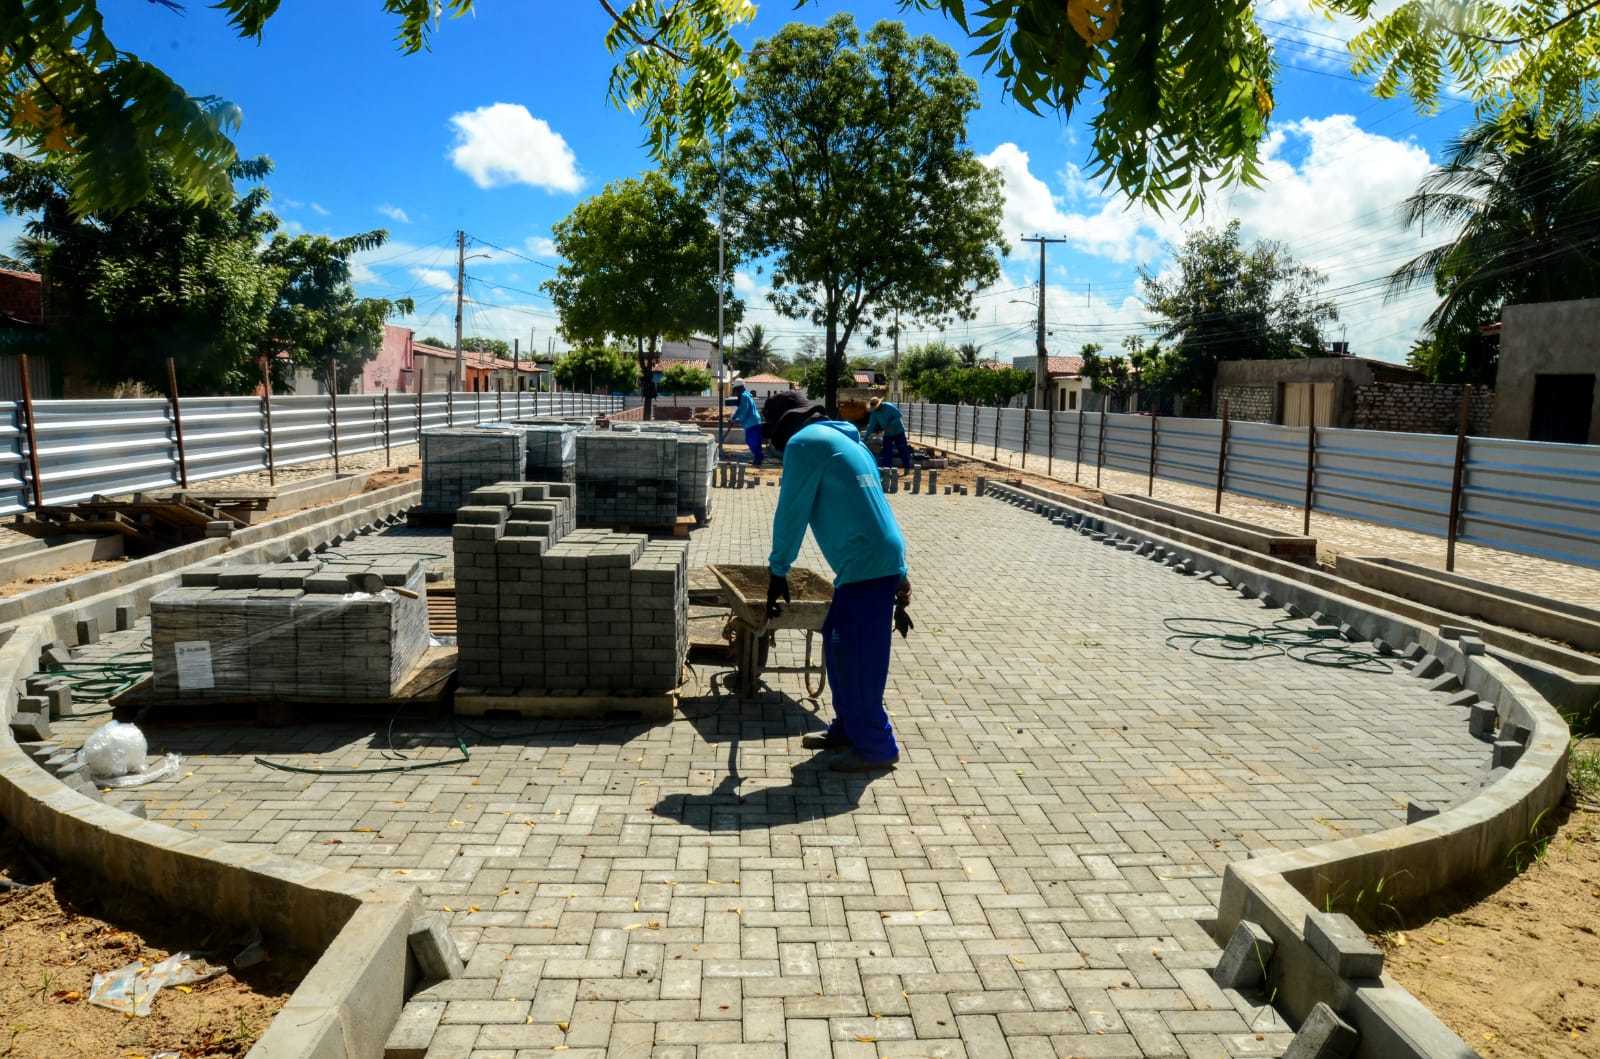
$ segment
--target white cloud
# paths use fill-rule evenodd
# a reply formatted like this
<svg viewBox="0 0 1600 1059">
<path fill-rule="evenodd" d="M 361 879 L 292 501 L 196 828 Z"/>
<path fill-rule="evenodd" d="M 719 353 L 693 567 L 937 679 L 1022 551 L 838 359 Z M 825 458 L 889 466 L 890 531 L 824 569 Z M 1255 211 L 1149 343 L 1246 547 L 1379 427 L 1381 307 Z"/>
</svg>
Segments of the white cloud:
<svg viewBox="0 0 1600 1059">
<path fill-rule="evenodd" d="M 376 207 L 376 211 L 399 223 L 406 224 L 412 223 L 404 209 L 388 204 L 384 204 Z"/>
<path fill-rule="evenodd" d="M 316 202 L 312 202 L 308 204 L 314 212 L 321 216 L 328 216 L 331 212 Z"/>
<path fill-rule="evenodd" d="M 412 267 L 410 272 L 416 283 L 433 288 L 451 291 L 456 289 L 456 277 L 451 273 L 438 268 Z"/>
<path fill-rule="evenodd" d="M 449 120 L 456 133 L 456 142 L 450 153 L 451 162 L 484 189 L 517 182 L 554 191 L 576 193 L 584 184 L 577 170 L 575 156 L 563 138 L 543 120 L 535 117 L 521 104 L 497 103 L 455 115 Z"/>
<path fill-rule="evenodd" d="M 544 236 L 531 236 L 524 240 L 524 246 L 532 256 L 544 258 L 552 258 L 560 256 L 552 239 Z"/>
</svg>

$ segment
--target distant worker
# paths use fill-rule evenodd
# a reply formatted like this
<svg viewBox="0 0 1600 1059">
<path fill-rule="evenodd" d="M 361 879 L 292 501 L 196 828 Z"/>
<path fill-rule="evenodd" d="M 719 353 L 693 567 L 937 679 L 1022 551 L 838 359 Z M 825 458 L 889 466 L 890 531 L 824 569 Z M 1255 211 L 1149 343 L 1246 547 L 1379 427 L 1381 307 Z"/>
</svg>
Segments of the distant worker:
<svg viewBox="0 0 1600 1059">
<path fill-rule="evenodd" d="M 763 441 L 762 418 L 756 406 L 753 396 L 748 392 L 744 380 L 736 378 L 731 384 L 733 393 L 737 396 L 737 405 L 732 417 L 735 422 L 744 428 L 745 441 L 750 450 L 753 466 L 760 467 L 763 463 Z"/>
<path fill-rule="evenodd" d="M 892 466 L 896 449 L 901 453 L 903 468 L 909 472 L 912 466 L 912 456 L 902 414 L 895 405 L 875 396 L 867 401 L 869 415 L 864 433 L 867 439 L 880 429 L 884 435 L 882 447 L 882 466 L 888 468 Z"/>
<path fill-rule="evenodd" d="M 830 771 L 863 772 L 892 767 L 900 756 L 884 703 L 893 630 L 905 637 L 914 626 L 907 609 L 910 593 L 903 537 L 884 496 L 877 466 L 854 425 L 827 419 L 825 408 L 812 403 L 796 390 L 769 396 L 764 408 L 769 436 L 785 460 L 769 558 L 768 616 L 776 616 L 790 597 L 787 575 L 809 528 L 835 576 L 834 595 L 821 630 L 827 679 L 832 686 L 835 718 L 825 733 L 802 738 L 806 749 L 842 749 L 846 752 L 829 763 Z"/>
</svg>

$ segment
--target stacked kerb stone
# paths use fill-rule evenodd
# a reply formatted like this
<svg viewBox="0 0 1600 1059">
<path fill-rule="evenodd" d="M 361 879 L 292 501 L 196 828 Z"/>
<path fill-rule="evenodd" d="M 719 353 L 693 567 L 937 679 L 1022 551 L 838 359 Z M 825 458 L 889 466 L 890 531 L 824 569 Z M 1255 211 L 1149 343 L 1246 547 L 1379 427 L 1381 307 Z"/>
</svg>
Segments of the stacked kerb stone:
<svg viewBox="0 0 1600 1059">
<path fill-rule="evenodd" d="M 462 428 L 436 428 L 424 431 L 421 437 L 421 455 L 423 482 L 420 510 L 424 514 L 453 514 L 475 489 L 498 482 L 522 480 L 526 464 L 526 441 L 522 430 L 502 427 L 466 427 Z"/>
<path fill-rule="evenodd" d="M 477 491 L 460 511 L 454 533 L 460 658 L 458 664 L 463 689 L 566 695 L 582 693 L 660 694 L 678 686 L 687 646 L 687 543 L 649 540 L 645 536 L 575 528 L 571 487 L 553 483 L 501 483 Z"/>
<path fill-rule="evenodd" d="M 678 516 L 678 445 L 675 437 L 655 432 L 599 430 L 580 432 L 577 438 L 578 519 L 582 524 L 658 526 L 674 525 Z"/>
<path fill-rule="evenodd" d="M 576 478 L 576 439 L 579 427 L 572 424 L 518 421 L 514 426 L 525 435 L 526 459 L 522 480 L 530 482 L 574 482 Z"/>
<path fill-rule="evenodd" d="M 184 572 L 180 587 L 157 595 L 151 602 L 154 688 L 161 696 L 181 701 L 327 699 L 362 702 L 393 697 L 429 645 L 423 563 L 413 557 L 397 557 L 360 565 L 319 566 L 312 563 L 207 568 Z M 416 600 L 392 592 L 366 593 L 358 576 L 376 574 L 387 585 L 416 592 Z"/>
</svg>

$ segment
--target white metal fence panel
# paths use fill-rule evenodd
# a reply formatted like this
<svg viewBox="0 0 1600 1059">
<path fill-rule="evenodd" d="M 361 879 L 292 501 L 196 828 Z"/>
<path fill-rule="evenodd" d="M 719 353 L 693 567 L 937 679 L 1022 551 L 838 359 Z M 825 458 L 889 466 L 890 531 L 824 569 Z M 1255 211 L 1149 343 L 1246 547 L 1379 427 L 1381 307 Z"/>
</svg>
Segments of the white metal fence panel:
<svg viewBox="0 0 1600 1059">
<path fill-rule="evenodd" d="M 263 401 L 256 397 L 209 397 L 183 400 L 181 404 L 185 460 L 190 483 L 267 469 L 267 455 Z"/>
<path fill-rule="evenodd" d="M 1447 534 L 1456 439 L 1450 436 L 1319 428 L 1316 435 L 1313 511 L 1339 515 L 1440 536 Z"/>
<path fill-rule="evenodd" d="M 1469 440 L 1458 534 L 1461 541 L 1592 566 L 1600 566 L 1600 447 L 1476 438 Z"/>
<path fill-rule="evenodd" d="M 1225 489 L 1239 494 L 1296 506 L 1303 504 L 1306 472 L 1306 431 L 1270 424 L 1235 421 L 1231 423 L 1226 471 Z"/>
<path fill-rule="evenodd" d="M 0 404 L 0 515 L 9 515 L 27 510 L 30 500 L 21 407 L 20 402 Z"/>
<path fill-rule="evenodd" d="M 1037 459 L 1042 462 L 1048 459 L 1051 427 L 1051 414 L 1047 409 L 1024 410 L 1026 421 L 1026 455 Z"/>
<path fill-rule="evenodd" d="M 997 410 L 999 417 L 998 451 L 1006 453 L 1019 453 L 1023 450 L 1024 436 L 1024 409 L 1003 408 Z"/>
<path fill-rule="evenodd" d="M 175 436 L 168 403 L 159 399 L 38 401 L 33 404 L 43 504 L 50 505 L 70 503 L 96 496 L 170 487 L 178 483 Z"/>
<path fill-rule="evenodd" d="M 1159 417 L 1156 477 L 1211 488 L 1216 486 L 1221 429 L 1221 420 L 1172 417 Z"/>
<path fill-rule="evenodd" d="M 1152 417 L 1119 413 L 1105 415 L 1100 425 L 1104 429 L 1102 467 L 1141 474 L 1149 474 Z"/>
</svg>

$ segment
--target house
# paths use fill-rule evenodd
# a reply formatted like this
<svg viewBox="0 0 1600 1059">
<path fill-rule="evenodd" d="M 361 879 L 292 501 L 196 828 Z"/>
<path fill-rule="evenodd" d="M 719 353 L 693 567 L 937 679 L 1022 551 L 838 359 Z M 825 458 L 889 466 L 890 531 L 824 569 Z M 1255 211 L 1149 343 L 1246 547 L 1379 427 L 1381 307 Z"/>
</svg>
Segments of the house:
<svg viewBox="0 0 1600 1059">
<path fill-rule="evenodd" d="M 744 381 L 753 398 L 759 402 L 777 393 L 787 391 L 795 388 L 794 384 L 784 378 L 768 373 L 763 373 L 746 377 Z"/>
<path fill-rule="evenodd" d="M 1600 444 L 1600 391 L 1595 378 L 1600 366 L 1600 298 L 1546 303 L 1504 306 L 1501 317 L 1500 348 L 1490 432 L 1497 437 L 1583 444 Z"/>
<path fill-rule="evenodd" d="M 548 370 L 533 360 L 514 361 L 487 353 L 464 351 L 462 355 L 464 380 L 458 391 L 506 392 L 540 389 L 540 376 Z M 447 389 L 456 373 L 456 351 L 414 341 L 415 369 L 424 392 L 441 392 Z"/>
<path fill-rule="evenodd" d="M 1085 408 L 1085 400 L 1092 389 L 1081 374 L 1083 362 L 1081 357 L 1047 356 L 1046 361 L 1047 378 L 1045 392 L 1045 406 L 1054 411 L 1075 411 Z M 1011 366 L 1019 370 L 1035 372 L 1038 360 L 1037 355 L 1013 357 Z M 1034 395 L 1026 397 L 1026 407 L 1033 407 Z"/>
<path fill-rule="evenodd" d="M 21 362 L 15 354 L 31 355 L 28 365 L 31 396 L 37 400 L 52 397 L 50 360 L 43 355 L 44 319 L 41 277 L 35 273 L 0 269 L 0 400 L 20 401 L 23 395 L 21 381 Z"/>
<path fill-rule="evenodd" d="M 1358 427 L 1358 394 L 1373 387 L 1427 385 L 1419 371 L 1386 361 L 1343 355 L 1290 359 L 1220 361 L 1213 388 L 1213 412 L 1220 417 L 1226 401 L 1228 418 L 1286 425 L 1349 428 Z"/>
<path fill-rule="evenodd" d="M 380 348 L 376 356 L 364 366 L 359 385 L 354 391 L 377 393 L 386 390 L 397 393 L 414 393 L 414 333 L 411 329 L 385 324 Z"/>
</svg>

